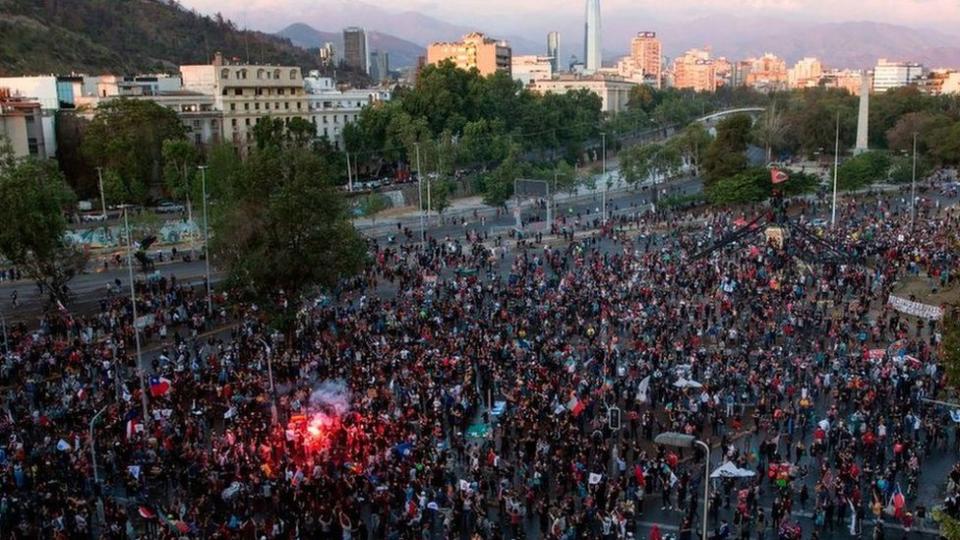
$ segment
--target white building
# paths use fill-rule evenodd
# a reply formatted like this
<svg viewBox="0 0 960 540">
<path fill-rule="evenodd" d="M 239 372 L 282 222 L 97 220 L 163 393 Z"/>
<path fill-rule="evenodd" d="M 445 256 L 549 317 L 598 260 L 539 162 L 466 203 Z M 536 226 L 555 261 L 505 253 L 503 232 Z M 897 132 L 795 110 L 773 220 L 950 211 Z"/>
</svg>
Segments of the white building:
<svg viewBox="0 0 960 540">
<path fill-rule="evenodd" d="M 553 58 L 545 56 L 527 55 L 522 56 L 513 56 L 511 60 L 511 73 L 514 79 L 521 82 L 525 86 L 529 85 L 531 81 L 551 79 L 553 75 Z"/>
<path fill-rule="evenodd" d="M 182 84 L 180 75 L 157 74 L 159 75 L 145 75 L 127 76 L 107 75 L 90 77 L 86 75 L 83 79 L 82 86 L 83 95 L 92 97 L 143 96 L 159 95 L 163 93 L 180 91 Z"/>
<path fill-rule="evenodd" d="M 318 138 L 327 139 L 337 150 L 343 147 L 342 131 L 346 125 L 357 120 L 362 109 L 377 102 L 389 101 L 391 91 L 379 88 L 338 90 L 332 79 L 319 76 L 319 72 L 311 71 L 304 81 L 309 119 L 315 124 Z"/>
<path fill-rule="evenodd" d="M 0 78 L 0 88 L 8 88 L 10 97 L 25 99 L 40 104 L 43 142 L 46 155 L 52 157 L 56 155 L 57 148 L 56 133 L 56 115 L 60 110 L 73 110 L 80 105 L 78 101 L 82 100 L 82 88 L 83 78 L 78 76 L 59 76 L 50 75 L 46 76 L 8 77 Z"/>
<path fill-rule="evenodd" d="M 599 70 L 602 65 L 601 30 L 601 23 L 600 0 L 586 0 L 585 26 L 584 55 L 585 72 L 591 74 Z"/>
<path fill-rule="evenodd" d="M 917 80 L 924 75 L 924 68 L 922 64 L 911 62 L 892 62 L 882 58 L 878 60 L 874 69 L 873 92 L 884 92 L 890 89 L 914 84 Z"/>
<path fill-rule="evenodd" d="M 585 89 L 598 95 L 602 101 L 602 111 L 606 113 L 617 113 L 626 109 L 629 98 L 630 89 L 638 85 L 619 78 L 597 74 L 590 76 L 579 76 L 570 73 L 550 80 L 533 81 L 529 87 L 536 92 L 543 93 L 565 94 L 570 91 Z"/>
</svg>

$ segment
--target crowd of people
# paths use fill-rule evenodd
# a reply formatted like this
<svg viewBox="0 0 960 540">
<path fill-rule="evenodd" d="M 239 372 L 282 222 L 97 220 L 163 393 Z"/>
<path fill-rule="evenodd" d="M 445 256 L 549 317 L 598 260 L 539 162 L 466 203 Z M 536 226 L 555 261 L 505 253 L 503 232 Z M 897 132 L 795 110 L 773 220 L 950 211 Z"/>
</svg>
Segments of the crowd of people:
<svg viewBox="0 0 960 540">
<path fill-rule="evenodd" d="M 0 536 L 4 538 L 387 538 L 660 538 L 672 530 L 682 540 L 697 536 L 705 519 L 714 538 L 815 538 L 841 530 L 883 537 L 886 523 L 905 531 L 927 524 L 934 504 L 957 516 L 960 470 L 949 462 L 960 447 L 960 433 L 948 408 L 935 403 L 946 387 L 938 322 L 893 310 L 887 297 L 906 281 L 931 294 L 957 286 L 960 219 L 949 205 L 923 204 L 914 219 L 901 199 L 886 196 L 845 200 L 834 228 L 811 225 L 824 208 L 816 201 L 796 201 L 789 209 L 791 228 L 812 231 L 819 241 L 789 235 L 782 247 L 758 229 L 730 245 L 696 257 L 765 207 L 738 213 L 710 210 L 622 216 L 603 223 L 561 216 L 562 239 L 548 235 L 543 244 L 475 234 L 452 238 L 371 245 L 371 266 L 327 296 L 298 300 L 278 293 L 270 304 L 293 306 L 283 328 L 273 326 L 269 307 L 217 298 L 209 313 L 204 290 L 166 278 L 137 282 L 137 320 L 128 297 L 114 283 L 94 314 L 48 313 L 38 328 L 16 325 L 0 371 L 4 409 L 0 415 Z M 656 445 L 653 438 L 665 431 L 691 435 L 712 446 L 711 469 L 728 462 L 744 476 L 713 481 L 704 496 L 704 456 L 696 450 Z M 138 337 L 147 353 L 138 369 L 135 350 Z M 820 257 L 828 247 L 850 259 Z"/>
</svg>

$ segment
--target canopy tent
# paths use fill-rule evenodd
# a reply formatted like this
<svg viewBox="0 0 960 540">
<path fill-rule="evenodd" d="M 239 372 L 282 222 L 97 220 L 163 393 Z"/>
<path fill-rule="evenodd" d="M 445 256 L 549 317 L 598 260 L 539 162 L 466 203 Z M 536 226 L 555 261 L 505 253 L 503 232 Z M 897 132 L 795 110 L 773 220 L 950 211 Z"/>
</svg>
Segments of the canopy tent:
<svg viewBox="0 0 960 540">
<path fill-rule="evenodd" d="M 728 461 L 714 470 L 710 475 L 711 478 L 746 478 L 755 476 L 756 472 L 745 469 L 740 469 L 731 462 Z"/>
</svg>

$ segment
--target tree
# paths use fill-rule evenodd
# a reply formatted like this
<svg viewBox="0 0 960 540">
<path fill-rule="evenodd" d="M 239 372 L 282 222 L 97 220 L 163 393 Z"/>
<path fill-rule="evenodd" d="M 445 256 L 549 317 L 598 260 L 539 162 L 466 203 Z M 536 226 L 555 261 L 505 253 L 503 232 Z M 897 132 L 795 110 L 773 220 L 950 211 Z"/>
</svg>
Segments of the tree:
<svg viewBox="0 0 960 540">
<path fill-rule="evenodd" d="M 15 160 L 10 146 L 0 139 L 0 254 L 16 266 L 50 293 L 52 299 L 66 304 L 69 299 L 67 283 L 85 267 L 86 257 L 82 251 L 67 243 L 65 236 L 67 226 L 64 213 L 76 200 L 54 161 L 31 158 Z"/>
<path fill-rule="evenodd" d="M 891 182 L 896 183 L 908 183 L 912 181 L 913 177 L 913 155 L 901 155 L 891 158 L 891 165 L 889 169 L 889 177 Z M 916 163 L 916 177 L 918 181 L 928 176 L 933 170 L 933 166 L 929 158 L 918 155 Z"/>
<path fill-rule="evenodd" d="M 929 136 L 925 138 L 929 150 L 929 154 L 939 165 L 955 165 L 960 164 L 960 121 L 956 121 L 951 124 L 935 128 L 931 131 Z"/>
<path fill-rule="evenodd" d="M 164 165 L 163 173 L 166 189 L 175 200 L 186 201 L 189 206 L 191 200 L 196 200 L 195 193 L 195 184 L 199 184 L 196 178 L 196 167 L 200 159 L 200 155 L 195 146 L 184 139 L 164 140 L 162 148 L 162 154 Z"/>
<path fill-rule="evenodd" d="M 258 148 L 250 155 L 228 190 L 229 197 L 220 203 L 225 207 L 215 223 L 212 250 L 218 265 L 227 271 L 229 281 L 245 294 L 280 311 L 285 310 L 275 301 L 281 293 L 293 301 L 283 304 L 293 309 L 299 296 L 314 287 L 333 288 L 341 278 L 352 276 L 361 269 L 365 261 L 366 250 L 364 241 L 351 224 L 348 205 L 331 180 L 333 174 L 327 162 L 308 148 Z"/>
<path fill-rule="evenodd" d="M 870 185 L 874 183 L 887 180 L 889 176 L 891 161 L 887 153 L 878 151 L 863 153 L 846 160 L 840 166 L 838 170 L 838 189 L 843 190 L 856 190 Z"/>
<path fill-rule="evenodd" d="M 701 123 L 693 123 L 685 127 L 681 133 L 669 140 L 667 144 L 675 149 L 680 155 L 683 161 L 691 166 L 695 175 L 699 175 L 703 156 L 713 139 Z"/>
<path fill-rule="evenodd" d="M 708 200 L 713 204 L 735 204 L 759 202 L 765 200 L 770 195 L 770 175 L 768 170 L 764 168 L 752 168 L 731 176 L 724 177 L 707 186 L 706 193 Z"/>
<path fill-rule="evenodd" d="M 431 194 L 431 207 L 440 216 L 451 204 L 451 197 L 456 188 L 451 181 L 441 177 L 441 178 L 435 181 L 430 181 Z"/>
<path fill-rule="evenodd" d="M 952 308 L 945 310 L 943 321 L 942 340 L 940 347 L 940 352 L 942 359 L 942 363 L 945 369 L 949 386 L 956 390 L 960 387 L 960 308 L 953 306 Z"/>
<path fill-rule="evenodd" d="M 492 171 L 482 176 L 482 187 L 484 203 L 491 206 L 504 206 L 507 200 L 512 196 L 514 187 L 514 180 L 519 177 L 519 167 L 518 158 L 519 148 L 514 146 L 506 158 Z"/>
<path fill-rule="evenodd" d="M 360 200 L 360 208 L 363 213 L 363 216 L 370 218 L 374 223 L 376 220 L 377 214 L 391 206 L 389 198 L 382 194 L 378 193 L 371 193 Z"/>
<path fill-rule="evenodd" d="M 619 157 L 621 172 L 626 180 L 634 185 L 651 180 L 656 184 L 662 176 L 668 176 L 682 166 L 682 159 L 680 153 L 674 146 L 656 143 L 650 143 L 631 147 L 621 152 Z"/>
<path fill-rule="evenodd" d="M 107 198 L 112 203 L 145 203 L 149 194 L 149 186 L 158 183 L 161 179 L 163 141 L 185 139 L 185 129 L 176 113 L 151 101 L 130 99 L 115 99 L 99 106 L 94 117 L 83 136 L 82 150 L 88 161 L 114 173 L 115 188 Z"/>
<path fill-rule="evenodd" d="M 707 150 L 703 163 L 703 168 L 706 184 L 713 184 L 725 178 L 730 178 L 742 172 L 747 166 L 747 159 L 745 155 L 751 126 L 750 117 L 745 115 L 734 115 L 720 121 L 717 126 L 717 135 Z"/>
<path fill-rule="evenodd" d="M 772 161 L 773 150 L 781 147 L 784 142 L 785 135 L 788 127 L 781 112 L 778 111 L 776 103 L 773 103 L 764 113 L 753 127 L 752 134 L 753 138 L 759 146 L 764 147 L 767 162 Z"/>
</svg>

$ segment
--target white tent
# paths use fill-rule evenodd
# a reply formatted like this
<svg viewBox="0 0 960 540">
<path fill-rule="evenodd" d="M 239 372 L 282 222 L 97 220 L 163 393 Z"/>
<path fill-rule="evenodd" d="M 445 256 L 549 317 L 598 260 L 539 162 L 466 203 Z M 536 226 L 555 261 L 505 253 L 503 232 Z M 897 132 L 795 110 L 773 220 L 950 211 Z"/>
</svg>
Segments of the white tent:
<svg viewBox="0 0 960 540">
<path fill-rule="evenodd" d="M 755 476 L 755 472 L 750 470 L 737 468 L 733 463 L 728 461 L 714 470 L 710 475 L 711 478 L 745 478 Z"/>
</svg>

